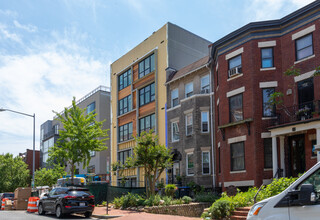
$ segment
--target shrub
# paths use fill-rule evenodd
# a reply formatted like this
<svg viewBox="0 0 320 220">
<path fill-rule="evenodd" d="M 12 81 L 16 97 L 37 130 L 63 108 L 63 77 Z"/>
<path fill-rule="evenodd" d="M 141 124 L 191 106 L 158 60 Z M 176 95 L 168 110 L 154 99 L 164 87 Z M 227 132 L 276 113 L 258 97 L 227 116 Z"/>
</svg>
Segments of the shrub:
<svg viewBox="0 0 320 220">
<path fill-rule="evenodd" d="M 113 203 L 116 209 L 119 209 L 122 205 L 122 200 L 121 202 L 122 198 L 123 197 L 116 197 L 115 199 L 114 197 Z"/>
<path fill-rule="evenodd" d="M 113 202 L 115 206 L 115 208 L 121 208 L 121 207 L 125 209 L 126 208 L 131 207 L 135 207 L 140 206 L 144 204 L 144 198 L 137 194 L 133 194 L 129 193 L 119 198 L 115 198 Z"/>
<path fill-rule="evenodd" d="M 204 192 L 204 187 L 197 184 L 193 181 L 191 181 L 186 185 L 189 186 L 193 193 L 196 195 L 196 194 Z"/>
<path fill-rule="evenodd" d="M 165 187 L 165 191 L 166 195 L 172 198 L 173 198 L 175 192 L 177 188 L 174 184 L 167 184 Z"/>
<path fill-rule="evenodd" d="M 188 196 L 184 196 L 185 197 L 182 197 L 183 202 L 184 200 L 184 204 L 189 204 L 192 200 L 192 198 Z"/>
<path fill-rule="evenodd" d="M 205 202 L 212 203 L 216 201 L 219 197 L 217 194 L 211 193 L 197 193 L 199 194 L 195 195 L 195 201 L 198 202 Z"/>
<path fill-rule="evenodd" d="M 104 200 L 102 203 L 103 206 L 106 206 L 107 204 L 106 200 L 105 202 Z"/>
<path fill-rule="evenodd" d="M 184 204 L 184 200 L 183 202 L 182 198 L 180 198 L 172 201 L 172 205 L 177 205 Z"/>
<path fill-rule="evenodd" d="M 162 205 L 167 206 L 171 205 L 172 201 L 172 198 L 167 196 L 165 196 L 162 198 L 164 202 L 164 204 Z"/>
<path fill-rule="evenodd" d="M 209 208 L 209 212 L 211 213 L 211 217 L 214 219 L 219 219 L 223 218 L 227 216 L 230 216 L 232 211 L 234 210 L 234 207 L 231 201 L 224 199 L 223 199 L 216 202 Z"/>
<path fill-rule="evenodd" d="M 144 205 L 147 206 L 158 206 L 160 203 L 161 198 L 160 195 L 156 194 L 157 195 L 152 195 L 147 199 L 144 201 Z"/>
</svg>

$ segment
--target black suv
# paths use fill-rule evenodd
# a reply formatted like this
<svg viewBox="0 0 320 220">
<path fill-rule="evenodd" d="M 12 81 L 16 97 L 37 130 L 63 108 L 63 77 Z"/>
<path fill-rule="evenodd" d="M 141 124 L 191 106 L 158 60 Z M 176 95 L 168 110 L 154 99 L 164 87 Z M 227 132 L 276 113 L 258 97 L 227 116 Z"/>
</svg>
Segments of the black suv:
<svg viewBox="0 0 320 220">
<path fill-rule="evenodd" d="M 90 193 L 88 189 L 75 187 L 60 187 L 52 189 L 48 194 L 44 194 L 44 196 L 40 199 L 38 207 L 38 211 L 39 215 L 43 215 L 47 212 L 55 213 L 58 218 L 61 218 L 64 214 L 68 214 L 75 213 L 84 214 L 87 218 L 91 216 L 94 209 L 94 196 Z"/>
</svg>

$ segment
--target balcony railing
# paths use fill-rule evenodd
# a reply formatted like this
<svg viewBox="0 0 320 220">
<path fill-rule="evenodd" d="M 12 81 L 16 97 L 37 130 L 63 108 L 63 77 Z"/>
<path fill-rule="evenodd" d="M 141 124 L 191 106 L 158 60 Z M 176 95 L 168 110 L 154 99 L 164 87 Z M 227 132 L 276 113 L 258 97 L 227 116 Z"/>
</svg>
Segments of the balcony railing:
<svg viewBox="0 0 320 220">
<path fill-rule="evenodd" d="M 278 107 L 276 111 L 276 115 L 275 119 L 270 121 L 270 127 L 290 123 L 295 123 L 301 121 L 309 120 L 314 118 L 318 118 L 320 114 L 320 100 L 315 100 L 313 101 L 304 103 L 288 107 Z"/>
</svg>

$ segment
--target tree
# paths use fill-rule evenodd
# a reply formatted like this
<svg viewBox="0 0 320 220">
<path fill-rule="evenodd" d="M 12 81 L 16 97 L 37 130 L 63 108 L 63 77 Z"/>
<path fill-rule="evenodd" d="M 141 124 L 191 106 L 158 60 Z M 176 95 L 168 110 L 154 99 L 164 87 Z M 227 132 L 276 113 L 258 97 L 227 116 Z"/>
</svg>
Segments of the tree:
<svg viewBox="0 0 320 220">
<path fill-rule="evenodd" d="M 91 159 L 90 152 L 93 151 L 101 151 L 107 149 L 104 142 L 108 139 L 108 130 L 102 130 L 103 121 L 99 122 L 96 121 L 96 113 L 91 113 L 86 115 L 84 114 L 85 110 L 80 108 L 76 105 L 75 97 L 74 96 L 71 108 L 65 108 L 63 115 L 55 112 L 59 121 L 63 124 L 63 129 L 58 132 L 60 136 L 57 142 L 54 147 L 49 150 L 49 161 L 52 163 L 57 163 L 70 165 L 71 171 L 71 183 L 73 184 L 75 165 L 78 164 L 83 163 L 83 169 L 89 165 Z"/>
<path fill-rule="evenodd" d="M 137 146 L 134 147 L 133 152 L 133 157 L 128 157 L 123 166 L 118 166 L 119 170 L 132 167 L 140 167 L 140 166 L 144 168 L 145 176 L 146 182 L 147 180 L 146 189 L 147 197 L 155 194 L 155 187 L 156 183 L 163 172 L 166 168 L 170 168 L 172 165 L 172 158 L 171 149 L 168 149 L 163 145 L 158 144 L 158 137 L 152 133 L 152 129 L 148 132 L 150 133 L 142 132 L 140 136 L 135 138 Z M 114 168 L 118 165 L 116 163 L 112 165 Z"/>
<path fill-rule="evenodd" d="M 64 170 L 64 167 L 62 167 L 58 165 L 55 166 L 55 167 L 51 169 L 49 168 L 43 168 L 35 172 L 35 186 L 51 186 L 57 183 L 57 180 L 67 174 L 66 173 Z"/>
<path fill-rule="evenodd" d="M 12 154 L 6 153 L 8 154 L 4 154 L 0 155 L 0 192 L 12 192 L 18 187 L 25 187 L 29 185 L 31 179 L 30 172 L 26 163 L 21 158 L 17 156 L 15 157 L 14 158 Z"/>
</svg>

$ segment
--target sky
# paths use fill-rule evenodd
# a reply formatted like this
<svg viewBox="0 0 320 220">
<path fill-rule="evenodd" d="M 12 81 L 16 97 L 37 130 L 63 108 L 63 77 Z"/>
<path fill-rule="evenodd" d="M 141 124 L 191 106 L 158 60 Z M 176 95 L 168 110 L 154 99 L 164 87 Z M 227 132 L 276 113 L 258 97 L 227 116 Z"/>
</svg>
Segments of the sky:
<svg viewBox="0 0 320 220">
<path fill-rule="evenodd" d="M 168 22 L 173 23 L 206 39 L 213 42 L 233 31 L 251 22 L 278 19 L 312 2 L 311 0 L 166 0 L 19 0 L 0 0 L 0 108 L 8 109 L 34 115 L 36 120 L 35 141 L 36 150 L 40 149 L 40 125 L 48 120 L 52 120 L 54 115 L 53 111 L 61 112 L 66 107 L 70 106 L 73 96 L 78 100 L 99 86 L 110 86 L 110 64 L 130 50 Z M 16 155 L 32 148 L 33 128 L 33 118 L 5 111 L 0 113 L 0 153 L 11 153 Z"/>
</svg>

